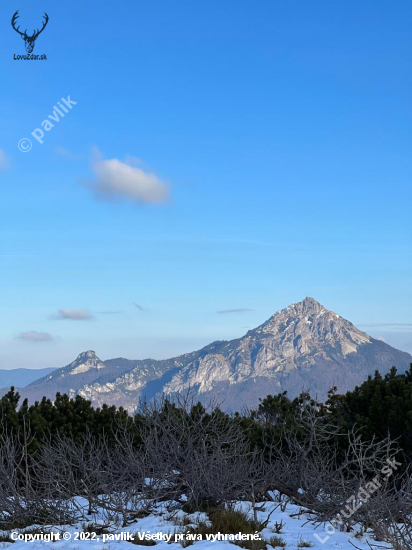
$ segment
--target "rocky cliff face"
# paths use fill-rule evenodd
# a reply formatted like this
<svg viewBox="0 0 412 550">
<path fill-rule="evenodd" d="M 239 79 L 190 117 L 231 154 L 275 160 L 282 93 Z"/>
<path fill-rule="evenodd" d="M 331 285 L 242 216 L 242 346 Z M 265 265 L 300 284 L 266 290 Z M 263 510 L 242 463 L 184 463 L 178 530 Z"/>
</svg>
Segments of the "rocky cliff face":
<svg viewBox="0 0 412 550">
<path fill-rule="evenodd" d="M 352 353 L 356 353 L 361 346 L 371 343 L 371 338 L 356 328 L 353 324 L 321 306 L 317 301 L 311 298 L 307 298 L 301 302 L 293 304 L 287 308 L 277 312 L 265 323 L 259 327 L 250 331 L 241 339 L 217 345 L 218 349 L 212 349 L 198 360 L 196 364 L 191 363 L 185 366 L 165 387 L 166 392 L 182 391 L 188 387 L 197 386 L 199 393 L 210 391 L 216 382 L 228 382 L 233 385 L 253 377 L 270 377 L 278 379 L 283 375 L 300 367 L 314 365 L 321 359 L 332 362 L 338 356 L 344 357 Z"/>
<path fill-rule="evenodd" d="M 90 371 L 93 371 L 105 368 L 105 364 L 96 356 L 95 352 L 90 350 L 79 354 L 75 361 L 72 362 L 67 368 L 67 374 L 72 376 Z"/>
<path fill-rule="evenodd" d="M 56 391 L 64 391 L 73 395 L 77 393 L 93 401 L 96 406 L 105 403 L 121 405 L 133 411 L 141 397 L 149 399 L 162 393 L 173 394 L 190 390 L 203 402 L 216 398 L 226 410 L 238 410 L 246 406 L 256 406 L 259 399 L 269 394 L 286 390 L 292 397 L 305 390 L 321 400 L 325 399 L 330 388 L 335 385 L 341 393 L 347 391 L 361 383 L 376 370 L 385 373 L 395 364 L 401 372 L 406 370 L 412 361 L 411 356 L 369 336 L 335 313 L 328 310 L 311 297 L 306 299 L 277 312 L 266 322 L 239 339 L 212 343 L 199 351 L 164 361 L 115 359 L 101 362 L 92 351 L 81 354 L 73 363 L 30 385 L 21 392 L 33 399 L 43 394 L 53 397 Z"/>
<path fill-rule="evenodd" d="M 281 358 L 282 362 L 291 366 L 295 365 L 304 357 L 308 357 L 318 352 L 324 353 L 324 348 L 329 346 L 340 351 L 344 355 L 356 352 L 360 346 L 371 341 L 370 336 L 356 328 L 353 324 L 334 313 L 326 309 L 322 305 L 312 298 L 307 298 L 301 302 L 293 304 L 285 309 L 275 313 L 266 323 L 251 332 L 256 339 L 263 336 L 272 341 L 276 355 Z"/>
</svg>

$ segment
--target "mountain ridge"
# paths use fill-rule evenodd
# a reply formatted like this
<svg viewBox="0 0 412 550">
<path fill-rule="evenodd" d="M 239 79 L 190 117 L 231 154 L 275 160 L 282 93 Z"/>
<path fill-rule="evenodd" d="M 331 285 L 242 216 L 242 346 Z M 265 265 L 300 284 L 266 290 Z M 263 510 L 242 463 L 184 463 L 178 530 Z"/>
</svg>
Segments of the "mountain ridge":
<svg viewBox="0 0 412 550">
<path fill-rule="evenodd" d="M 260 398 L 272 393 L 287 391 L 291 398 L 305 390 L 322 401 L 332 386 L 337 386 L 340 394 L 350 390 L 378 370 L 384 375 L 395 364 L 402 373 L 412 361 L 412 356 L 366 334 L 349 321 L 327 309 L 314 299 L 309 297 L 276 312 L 266 321 L 240 338 L 227 341 L 215 341 L 199 350 L 166 360 L 130 360 L 122 358 L 101 361 L 92 350 L 79 354 L 75 361 L 22 389 L 21 393 L 31 401 L 45 396 L 53 398 L 57 390 L 73 396 L 79 394 L 101 407 L 102 403 L 121 405 L 133 412 L 141 398 L 151 399 L 163 393 L 170 395 L 190 391 L 202 402 L 218 398 L 225 410 L 238 410 L 243 407 L 256 406 Z"/>
</svg>

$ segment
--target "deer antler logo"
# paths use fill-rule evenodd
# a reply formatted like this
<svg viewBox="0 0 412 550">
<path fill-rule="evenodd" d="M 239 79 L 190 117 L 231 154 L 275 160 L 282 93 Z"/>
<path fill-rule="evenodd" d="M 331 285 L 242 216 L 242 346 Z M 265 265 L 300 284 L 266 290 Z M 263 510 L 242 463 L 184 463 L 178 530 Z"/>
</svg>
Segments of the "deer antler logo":
<svg viewBox="0 0 412 550">
<path fill-rule="evenodd" d="M 44 17 L 45 21 L 43 22 L 43 26 L 41 30 L 35 30 L 32 36 L 27 35 L 27 30 L 23 33 L 19 31 L 20 26 L 16 28 L 15 24 L 18 18 L 18 11 L 16 11 L 13 17 L 11 22 L 13 29 L 21 35 L 25 42 L 25 46 L 27 53 L 31 54 L 34 48 L 35 42 L 41 32 L 43 31 L 47 24 L 49 19 L 48 15 L 45 13 Z"/>
</svg>

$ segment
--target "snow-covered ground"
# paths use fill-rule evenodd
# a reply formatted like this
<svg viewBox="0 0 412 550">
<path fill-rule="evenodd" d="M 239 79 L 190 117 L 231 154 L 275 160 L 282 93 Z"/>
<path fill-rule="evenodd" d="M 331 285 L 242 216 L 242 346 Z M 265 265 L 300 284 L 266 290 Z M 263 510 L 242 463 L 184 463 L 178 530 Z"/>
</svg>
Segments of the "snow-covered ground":
<svg viewBox="0 0 412 550">
<path fill-rule="evenodd" d="M 267 527 L 260 531 L 259 536 L 268 541 L 276 535 L 286 543 L 285 550 L 298 550 L 309 546 L 315 550 L 327 550 L 332 548 L 338 550 L 354 550 L 354 546 L 360 550 L 371 550 L 371 546 L 377 545 L 381 548 L 393 549 L 390 545 L 374 540 L 371 532 L 363 536 L 359 535 L 360 529 L 355 529 L 350 533 L 336 532 L 328 537 L 322 525 L 316 526 L 310 521 L 310 517 L 298 507 L 289 503 L 281 507 L 278 503 L 267 502 L 256 505 L 263 508 L 258 513 L 258 520 L 264 522 L 272 511 Z M 187 514 L 180 510 L 171 513 L 163 503 L 154 513 L 123 528 L 110 527 L 113 538 L 127 538 L 127 532 L 137 537 L 139 532 L 141 536 L 156 535 L 160 539 L 167 535 L 172 537 L 172 541 L 160 540 L 156 541 L 157 550 L 182 550 L 182 544 L 173 540 L 175 534 L 183 533 L 189 528 L 188 521 L 195 526 L 198 521 L 207 521 L 207 515 L 203 513 Z M 56 533 L 61 539 L 50 543 L 43 540 L 7 542 L 1 542 L 0 547 L 15 550 L 43 549 L 51 546 L 53 550 L 67 549 L 94 550 L 124 550 L 133 548 L 132 543 L 126 540 L 107 540 L 107 536 L 98 535 L 92 540 L 80 540 L 75 536 L 89 536 L 83 533 L 85 520 L 74 526 L 45 527 L 44 531 Z M 233 548 L 233 543 L 223 540 L 203 540 L 193 542 L 198 550 Z M 234 505 L 236 509 L 246 512 L 252 520 L 252 505 L 246 502 L 239 502 Z M 23 534 L 27 532 L 42 531 L 37 525 L 13 532 Z M 100 515 L 88 517 L 89 524 L 102 524 L 103 520 Z M 275 524 L 283 524 L 280 534 L 275 532 Z M 11 532 L 0 531 L 4 535 L 11 535 Z M 79 504 L 85 504 L 79 499 Z M 186 523 L 183 527 L 183 517 Z M 272 548 L 268 543 L 268 550 Z"/>
</svg>

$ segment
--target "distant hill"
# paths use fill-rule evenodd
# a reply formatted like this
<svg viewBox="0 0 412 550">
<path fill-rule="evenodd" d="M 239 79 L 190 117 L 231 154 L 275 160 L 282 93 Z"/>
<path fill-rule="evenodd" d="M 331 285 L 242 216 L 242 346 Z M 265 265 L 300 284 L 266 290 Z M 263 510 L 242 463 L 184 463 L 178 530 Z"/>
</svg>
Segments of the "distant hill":
<svg viewBox="0 0 412 550">
<path fill-rule="evenodd" d="M 0 388 L 9 388 L 13 386 L 23 387 L 53 372 L 56 368 L 28 369 L 24 368 L 20 368 L 18 369 L 4 370 L 0 370 Z M 0 392 L 3 393 L 1 389 Z"/>
<path fill-rule="evenodd" d="M 82 352 L 72 364 L 53 372 L 22 389 L 21 394 L 33 401 L 45 395 L 53 399 L 57 391 L 73 396 L 79 394 L 92 401 L 94 405 L 110 404 L 121 405 L 131 411 L 135 410 L 140 398 L 150 399 L 162 393 L 171 395 L 190 390 L 196 398 L 204 402 L 217 399 L 225 410 L 239 410 L 244 407 L 253 407 L 266 395 L 287 391 L 291 398 L 306 390 L 318 400 L 325 400 L 330 387 L 337 386 L 339 394 L 355 388 L 378 370 L 385 375 L 393 365 L 401 372 L 407 371 L 412 360 L 412 356 L 368 335 L 337 314 L 328 310 L 312 298 L 307 298 L 276 313 L 267 321 L 241 338 L 230 341 L 217 341 L 200 350 L 167 360 L 128 360 L 123 358 L 101 361 L 93 351 Z"/>
</svg>

